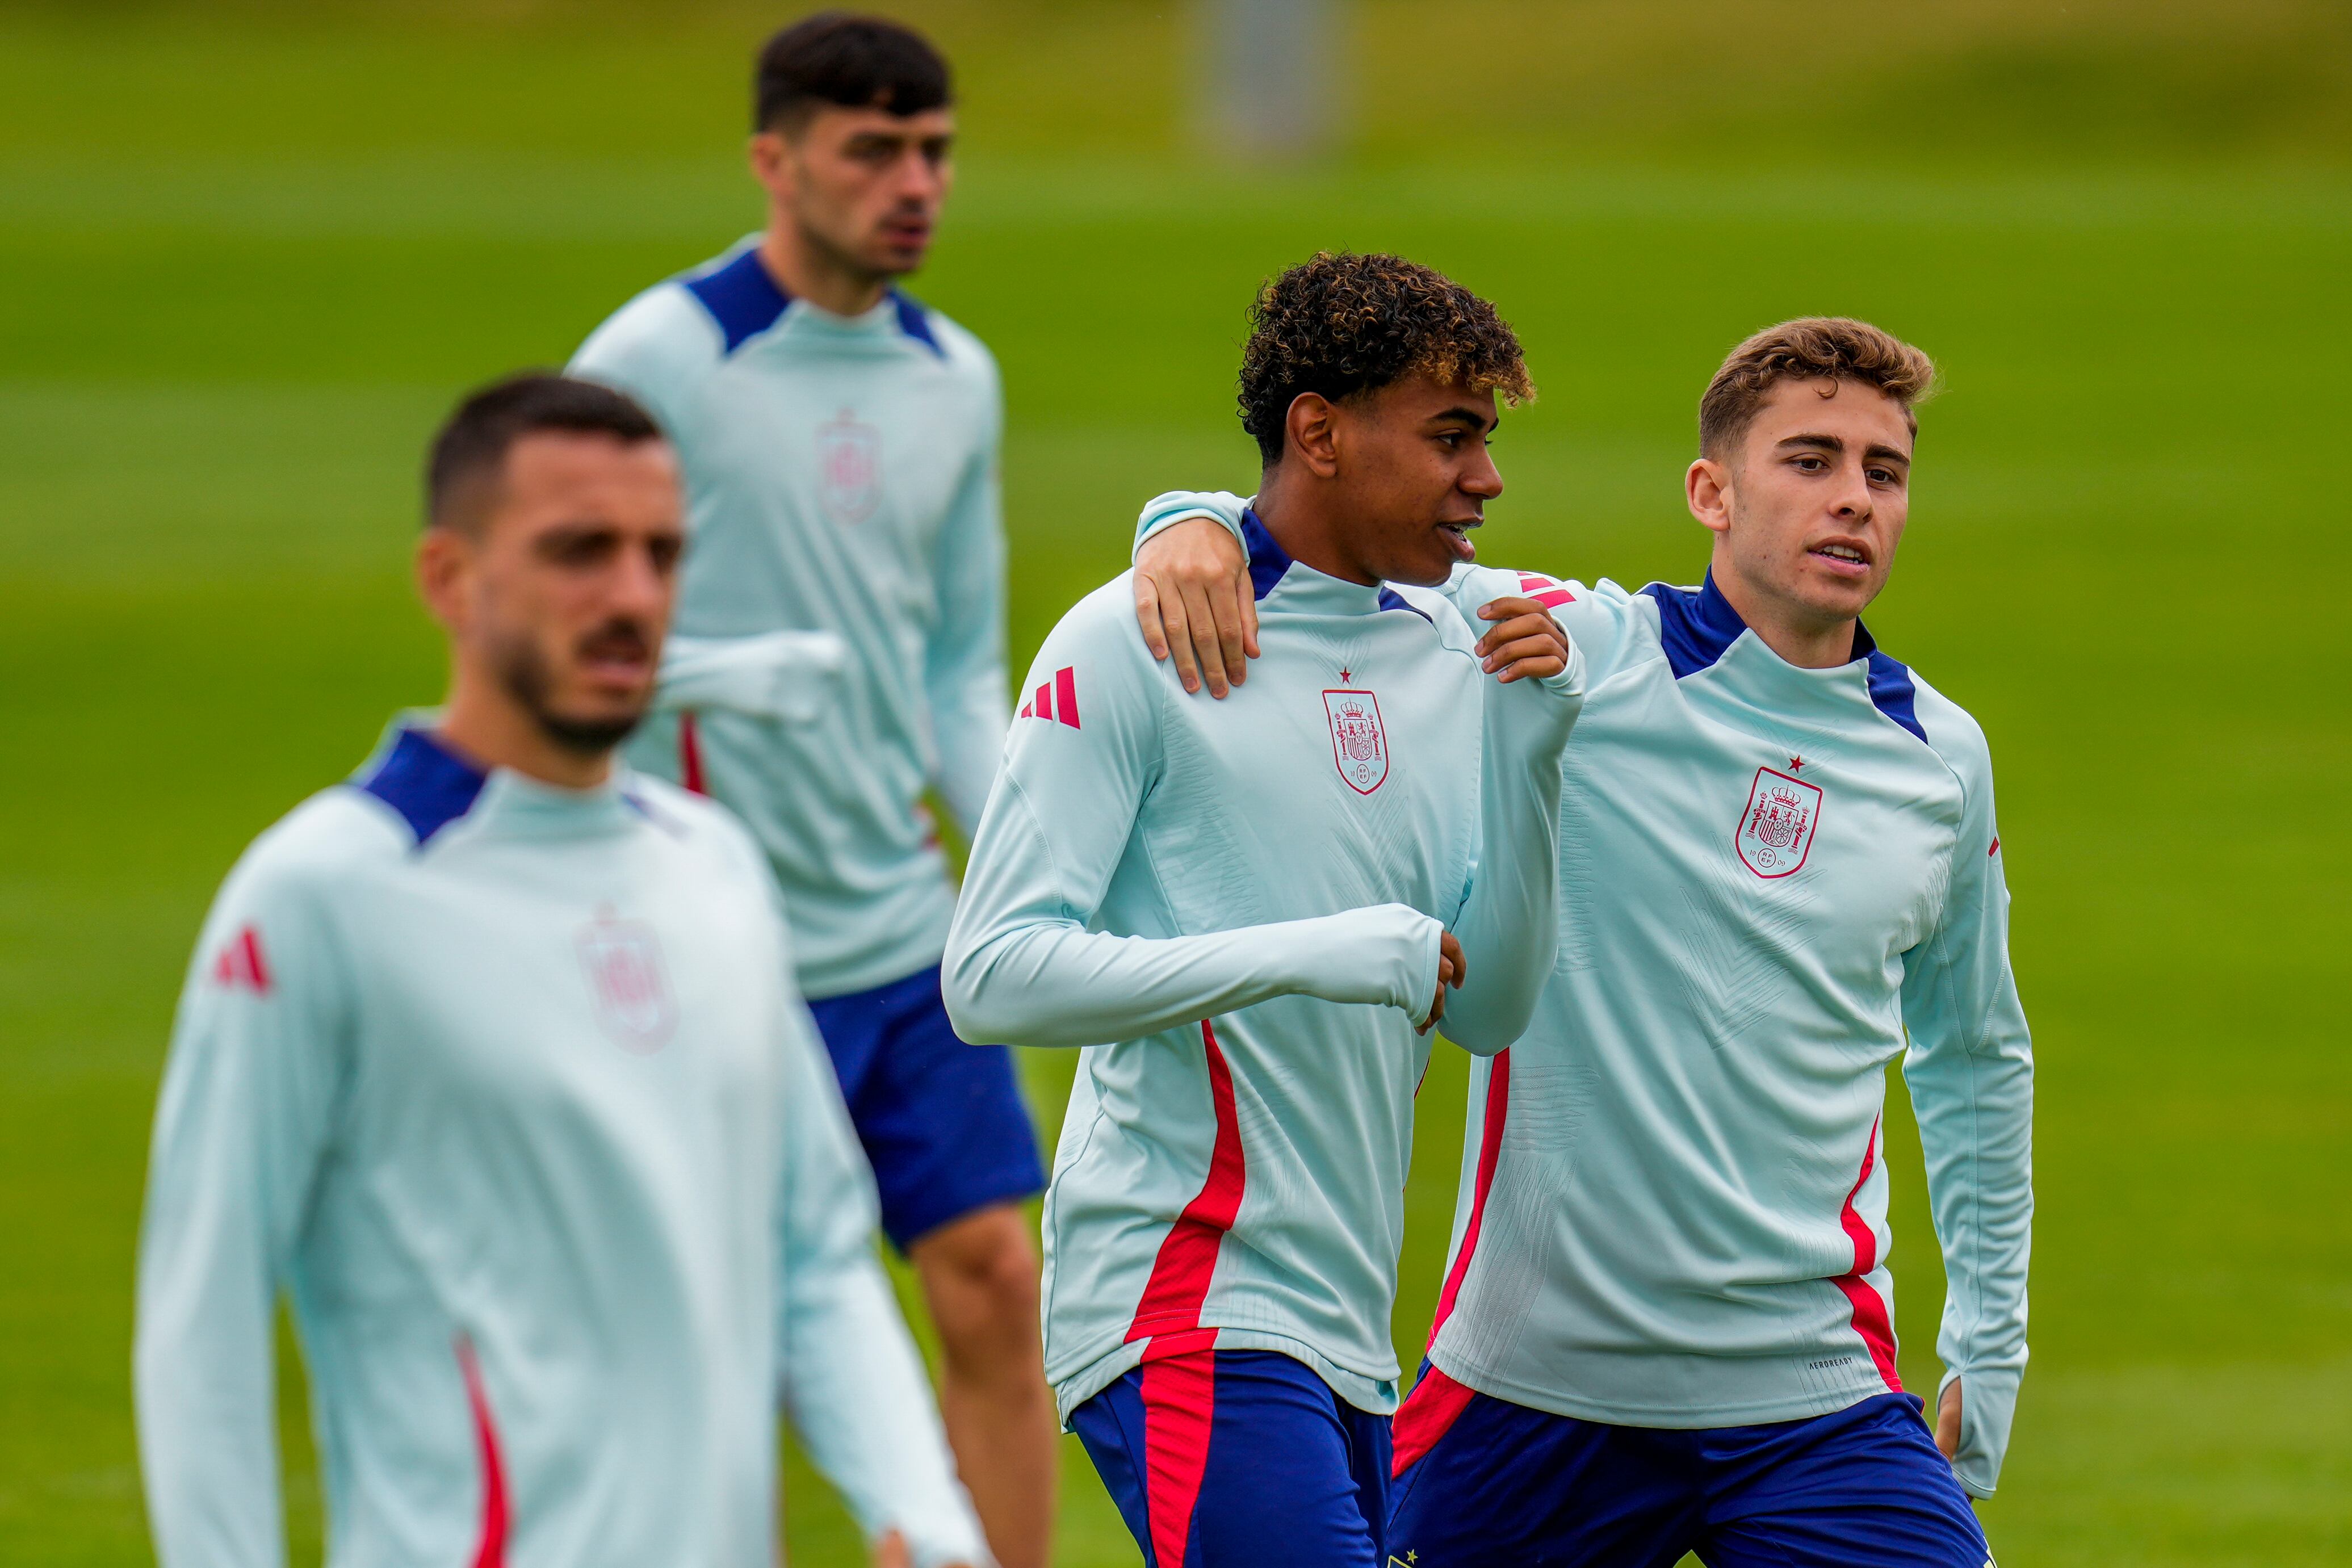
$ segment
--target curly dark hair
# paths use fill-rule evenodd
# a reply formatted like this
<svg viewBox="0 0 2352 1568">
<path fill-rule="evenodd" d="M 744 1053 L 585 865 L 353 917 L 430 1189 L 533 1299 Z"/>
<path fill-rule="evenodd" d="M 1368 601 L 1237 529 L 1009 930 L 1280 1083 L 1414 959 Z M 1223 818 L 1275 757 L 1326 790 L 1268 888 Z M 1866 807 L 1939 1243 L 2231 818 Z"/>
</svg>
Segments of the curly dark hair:
<svg viewBox="0 0 2352 1568">
<path fill-rule="evenodd" d="M 1311 392 L 1336 402 L 1422 372 L 1475 392 L 1496 391 L 1509 404 L 1528 401 L 1535 395 L 1517 339 L 1489 302 L 1433 269 L 1391 255 L 1321 252 L 1266 283 L 1255 302 L 1240 374 L 1238 402 L 1242 426 L 1257 442 L 1266 466 L 1280 461 L 1287 412 L 1296 396 Z"/>
</svg>

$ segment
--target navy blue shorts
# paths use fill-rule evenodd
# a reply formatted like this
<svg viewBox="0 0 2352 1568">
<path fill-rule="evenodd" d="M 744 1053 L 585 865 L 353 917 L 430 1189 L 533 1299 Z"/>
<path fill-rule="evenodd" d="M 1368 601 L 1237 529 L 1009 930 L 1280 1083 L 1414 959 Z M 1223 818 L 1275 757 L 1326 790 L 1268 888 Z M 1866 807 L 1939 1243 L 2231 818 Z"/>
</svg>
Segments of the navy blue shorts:
<svg viewBox="0 0 2352 1568">
<path fill-rule="evenodd" d="M 1072 1412 L 1071 1423 L 1152 1568 L 1381 1568 L 1390 1459 L 1389 1421 L 1348 1405 L 1303 1363 L 1276 1352 L 1201 1349 L 1152 1358 Z"/>
<path fill-rule="evenodd" d="M 1881 1394 L 1828 1416 L 1698 1431 L 1612 1426 L 1548 1414 L 1475 1393 L 1427 1368 L 1396 1422 L 1396 1473 L 1387 1542 L 1398 1559 L 1425 1568 L 1486 1563 L 1605 1565 L 1610 1568 L 1669 1568 L 1689 1552 L 1713 1568 L 1987 1568 L 1991 1554 L 1968 1500 L 1923 1420 L 1921 1402 L 1910 1394 Z"/>
<path fill-rule="evenodd" d="M 884 1231 L 900 1250 L 943 1225 L 999 1203 L 1025 1200 L 1045 1185 L 1034 1131 L 1006 1047 L 966 1045 L 955 1035 L 944 1005 L 937 965 L 869 991 L 811 1001 L 809 1006 L 835 1066 L 851 1118 L 877 1178 Z"/>
</svg>

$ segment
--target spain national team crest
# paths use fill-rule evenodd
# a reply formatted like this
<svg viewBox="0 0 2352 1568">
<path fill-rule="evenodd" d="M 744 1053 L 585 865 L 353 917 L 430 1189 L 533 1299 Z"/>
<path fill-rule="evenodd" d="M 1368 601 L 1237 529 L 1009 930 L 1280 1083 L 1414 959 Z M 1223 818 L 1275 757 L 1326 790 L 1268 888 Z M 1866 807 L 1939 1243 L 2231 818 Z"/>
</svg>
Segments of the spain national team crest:
<svg viewBox="0 0 2352 1568">
<path fill-rule="evenodd" d="M 835 419 L 820 426 L 816 434 L 820 502 L 828 518 L 837 525 L 847 526 L 864 522 L 877 511 L 881 495 L 880 436 L 876 426 L 858 422 L 853 410 L 844 409 Z"/>
<path fill-rule="evenodd" d="M 1328 689 L 1322 693 L 1332 736 L 1336 765 L 1343 780 L 1360 794 L 1370 795 L 1379 788 L 1389 772 L 1389 753 L 1376 695 L 1366 690 Z"/>
<path fill-rule="evenodd" d="M 652 1054 L 667 1043 L 677 1025 L 677 1010 L 655 930 L 644 922 L 620 920 L 607 909 L 580 932 L 578 942 L 599 1025 L 616 1044 L 635 1054 Z"/>
<path fill-rule="evenodd" d="M 1768 879 L 1784 877 L 1799 869 L 1805 861 L 1815 835 L 1823 797 L 1822 789 L 1769 767 L 1759 767 L 1736 837 L 1736 847 L 1744 863 L 1758 876 Z"/>
</svg>

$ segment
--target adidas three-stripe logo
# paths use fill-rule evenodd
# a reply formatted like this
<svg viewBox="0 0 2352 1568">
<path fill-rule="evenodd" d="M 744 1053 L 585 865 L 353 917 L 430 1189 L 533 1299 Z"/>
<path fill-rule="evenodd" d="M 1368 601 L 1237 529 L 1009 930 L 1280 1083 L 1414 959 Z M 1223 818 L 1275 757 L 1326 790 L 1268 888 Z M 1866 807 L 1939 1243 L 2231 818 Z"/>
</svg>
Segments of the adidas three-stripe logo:
<svg viewBox="0 0 2352 1568">
<path fill-rule="evenodd" d="M 1081 728 L 1076 697 L 1074 667 L 1066 667 L 1055 672 L 1051 679 L 1040 684 L 1017 715 L 1024 720 L 1033 718 L 1058 722 L 1075 730 Z"/>
</svg>

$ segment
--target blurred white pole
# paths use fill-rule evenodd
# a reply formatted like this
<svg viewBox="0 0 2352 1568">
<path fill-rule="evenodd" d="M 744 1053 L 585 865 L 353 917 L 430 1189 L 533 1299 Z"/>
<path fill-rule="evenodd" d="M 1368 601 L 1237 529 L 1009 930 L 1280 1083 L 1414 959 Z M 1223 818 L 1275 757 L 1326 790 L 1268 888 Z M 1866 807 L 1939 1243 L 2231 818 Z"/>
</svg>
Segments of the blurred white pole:
<svg viewBox="0 0 2352 1568">
<path fill-rule="evenodd" d="M 1337 129 L 1340 7 L 1336 0 L 1196 0 L 1206 37 L 1207 91 L 1203 98 L 1209 137 L 1220 147 L 1243 156 L 1285 158 L 1311 154 L 1328 146 Z"/>
</svg>

